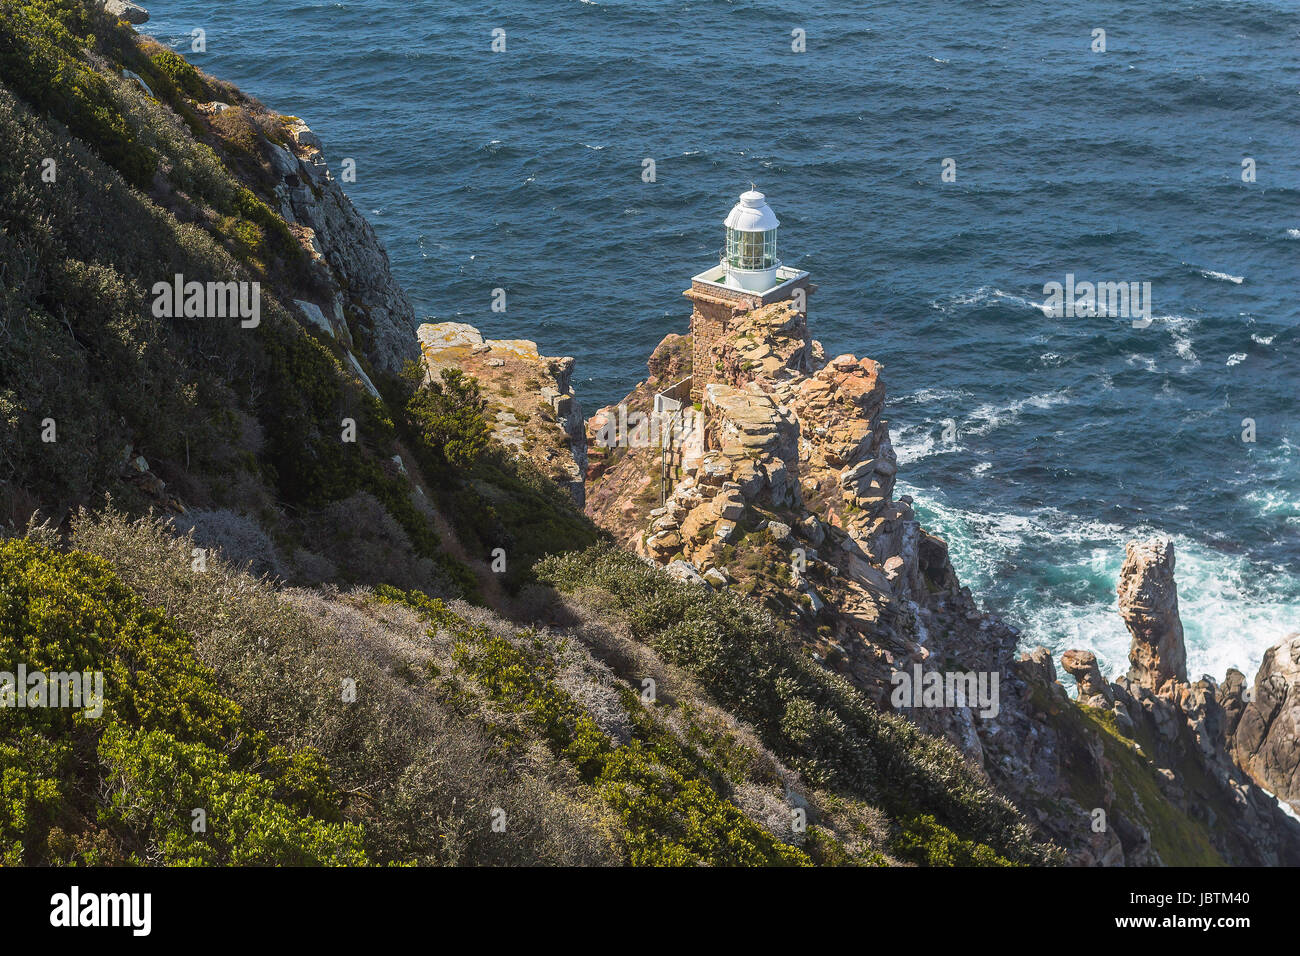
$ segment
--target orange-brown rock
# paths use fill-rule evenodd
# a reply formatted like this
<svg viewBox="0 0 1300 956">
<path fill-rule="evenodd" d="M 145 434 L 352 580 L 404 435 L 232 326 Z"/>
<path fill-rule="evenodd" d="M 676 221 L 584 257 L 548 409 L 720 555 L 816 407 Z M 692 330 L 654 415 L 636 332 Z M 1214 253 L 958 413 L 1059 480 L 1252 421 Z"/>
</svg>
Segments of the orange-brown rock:
<svg viewBox="0 0 1300 956">
<path fill-rule="evenodd" d="M 1120 612 L 1132 636 L 1129 677 L 1131 681 L 1157 692 L 1171 680 L 1186 683 L 1186 654 L 1174 578 L 1175 556 L 1173 542 L 1167 539 L 1129 542 L 1117 587 Z"/>
</svg>

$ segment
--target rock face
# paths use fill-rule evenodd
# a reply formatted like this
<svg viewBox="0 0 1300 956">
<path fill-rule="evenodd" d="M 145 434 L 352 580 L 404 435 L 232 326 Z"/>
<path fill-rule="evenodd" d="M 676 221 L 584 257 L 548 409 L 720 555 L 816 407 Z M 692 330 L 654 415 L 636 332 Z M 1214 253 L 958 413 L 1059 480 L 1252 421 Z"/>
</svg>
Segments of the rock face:
<svg viewBox="0 0 1300 956">
<path fill-rule="evenodd" d="M 1229 716 L 1229 731 L 1233 756 L 1255 782 L 1300 811 L 1300 632 L 1270 648 L 1265 654 L 1251 690 L 1246 689 L 1239 672 L 1235 672 L 1237 680 L 1233 682 L 1231 673 L 1222 690 L 1220 700 Z"/>
<path fill-rule="evenodd" d="M 1247 724 L 1239 701 L 1237 723 L 1212 680 L 1188 684 L 1171 545 L 1158 541 L 1131 544 L 1119 588 L 1121 610 L 1134 636 L 1131 679 L 1108 684 L 1091 651 L 1070 651 L 1060 661 L 1080 686 L 1080 701 L 1070 701 L 1046 648 L 1018 657 L 1019 631 L 980 609 L 953 570 L 945 541 L 922 528 L 907 497 L 893 497 L 898 465 L 884 415 L 885 391 L 880 363 L 846 354 L 828 359 L 789 302 L 737 314 L 727 328 L 733 340 L 712 343 L 715 363 L 700 394 L 700 424 L 681 443 L 621 442 L 594 450 L 587 495 L 587 514 L 627 545 L 692 585 L 738 590 L 788 622 L 812 655 L 850 680 L 884 709 L 896 709 L 925 730 L 948 739 L 1079 865 L 1240 864 L 1300 863 L 1300 828 L 1233 762 L 1227 746 L 1229 727 L 1275 726 L 1268 704 Z M 609 438 L 611 419 L 692 412 L 682 385 L 692 351 L 684 336 L 668 336 L 650 359 L 650 375 L 620 405 L 601 410 L 589 425 L 589 439 Z M 973 706 L 965 699 L 933 706 L 890 693 L 896 677 L 915 669 L 998 682 L 992 706 Z M 1270 733 L 1239 731 L 1238 741 L 1268 740 Z M 1291 764 L 1273 758 L 1273 780 Z"/>
<path fill-rule="evenodd" d="M 1175 558 L 1173 543 L 1165 538 L 1140 542 L 1130 542 L 1117 587 L 1120 612 L 1133 638 L 1130 653 L 1129 680 L 1151 690 L 1158 690 L 1169 680 L 1186 682 L 1186 658 L 1174 576 Z"/>
<path fill-rule="evenodd" d="M 107 13 L 134 25 L 143 24 L 149 20 L 149 14 L 145 8 L 127 0 L 103 0 L 103 6 Z"/>
<path fill-rule="evenodd" d="M 307 321 L 331 333 L 350 349 L 361 352 L 377 372 L 399 373 L 405 362 L 420 357 L 414 336 L 416 321 L 413 307 L 392 274 L 388 255 L 367 220 L 358 212 L 331 173 L 324 157 L 320 140 L 303 122 L 290 117 L 281 117 L 292 147 L 267 142 L 264 148 L 278 181 L 274 188 L 281 216 L 311 253 L 319 280 L 331 293 L 319 302 L 297 302 Z M 223 104 L 208 104 L 214 112 Z"/>
<path fill-rule="evenodd" d="M 420 325 L 417 333 L 427 377 L 436 379 L 444 368 L 458 368 L 477 379 L 489 405 L 487 417 L 496 438 L 521 457 L 529 458 L 547 475 L 570 491 L 580 508 L 585 502 L 584 478 L 587 467 L 586 439 L 581 408 L 574 397 L 571 380 L 575 360 L 569 357 L 551 358 L 540 356 L 536 343 L 526 340 L 485 340 L 477 328 L 463 323 L 446 322 Z"/>
</svg>

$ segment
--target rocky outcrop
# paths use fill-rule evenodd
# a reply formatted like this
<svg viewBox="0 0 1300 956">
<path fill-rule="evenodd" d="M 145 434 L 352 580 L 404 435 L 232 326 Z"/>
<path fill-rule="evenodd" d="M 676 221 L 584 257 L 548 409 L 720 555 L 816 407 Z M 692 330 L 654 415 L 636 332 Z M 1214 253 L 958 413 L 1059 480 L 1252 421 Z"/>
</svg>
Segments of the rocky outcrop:
<svg viewBox="0 0 1300 956">
<path fill-rule="evenodd" d="M 846 354 L 828 360 L 789 302 L 735 315 L 701 395 L 702 426 L 690 433 L 697 440 L 665 453 L 662 444 L 627 442 L 601 452 L 600 465 L 589 473 L 588 514 L 626 544 L 694 586 L 739 590 L 788 620 L 811 653 L 886 708 L 897 708 L 924 730 L 948 739 L 1080 865 L 1237 864 L 1300 863 L 1300 829 L 1232 760 L 1226 740 L 1233 717 L 1212 680 L 1188 684 L 1170 542 L 1133 542 L 1119 585 L 1121 611 L 1133 634 L 1131 679 L 1108 683 L 1091 651 L 1067 651 L 1060 665 L 1077 683 L 1081 698 L 1071 701 L 1045 648 L 1018 657 L 1019 631 L 979 608 L 952 568 L 945 541 L 922 528 L 908 497 L 893 497 L 898 466 L 884 415 L 885 391 L 880 363 Z M 601 410 L 588 432 L 609 434 L 610 416 L 675 408 L 690 351 L 680 336 L 669 336 L 654 353 L 650 377 L 617 406 Z M 890 693 L 895 677 L 917 670 L 998 682 L 993 706 L 973 706 L 965 699 L 930 705 Z"/>
<path fill-rule="evenodd" d="M 149 14 L 145 8 L 128 0 L 103 0 L 102 5 L 107 13 L 136 26 L 148 22 Z"/>
<path fill-rule="evenodd" d="M 274 192 L 280 214 L 310 252 L 320 285 L 330 291 L 318 301 L 296 301 L 306 322 L 339 339 L 350 350 L 362 353 L 376 371 L 399 373 L 405 361 L 420 357 L 414 336 L 416 321 L 413 306 L 392 274 L 388 255 L 368 221 L 358 212 L 331 173 L 318 137 L 301 120 L 282 116 L 287 145 L 267 142 L 263 146 L 276 180 Z M 225 104 L 207 104 L 211 110 L 219 110 Z"/>
<path fill-rule="evenodd" d="M 477 380 L 488 403 L 487 418 L 495 438 L 518 455 L 534 462 L 542 472 L 570 491 L 580 508 L 584 503 L 584 479 L 587 466 L 586 438 L 581 409 L 574 396 L 571 379 L 575 361 L 571 357 L 551 358 L 540 356 L 536 343 L 528 340 L 485 340 L 477 328 L 464 323 L 446 322 L 420 325 L 417 334 L 427 378 L 438 379 L 443 369 L 458 368 Z"/>
<path fill-rule="evenodd" d="M 1219 699 L 1229 722 L 1228 732 L 1232 754 L 1236 761 L 1255 782 L 1300 811 L 1300 636 L 1298 632 L 1266 651 L 1252 687 L 1246 687 L 1240 672 L 1231 672 L 1220 691 Z"/>
<path fill-rule="evenodd" d="M 747 592 L 792 620 L 814 654 L 835 669 L 849 675 L 877 701 L 886 703 L 894 669 L 931 658 L 929 628 L 979 627 L 983 617 L 955 580 L 944 541 L 921 530 L 909 500 L 892 498 L 897 465 L 883 413 L 885 392 L 879 363 L 843 354 L 828 361 L 820 344 L 808 337 L 806 321 L 790 301 L 735 315 L 726 340 L 716 344 L 715 378 L 701 390 L 700 424 L 666 457 L 661 443 L 620 442 L 613 449 L 599 449 L 601 466 L 589 473 L 588 514 L 644 557 L 665 566 L 684 561 L 708 584 Z M 611 414 L 649 416 L 689 370 L 680 358 L 691 354 L 682 336 L 666 337 L 650 361 L 651 377 L 617 406 L 601 410 L 589 425 L 589 442 L 598 447 Z M 969 723 L 956 731 L 977 760 L 979 748 Z M 997 644 L 997 630 L 988 628 L 976 643 Z"/>
<path fill-rule="evenodd" d="M 1173 543 L 1166 538 L 1129 543 L 1117 586 L 1120 612 L 1133 638 L 1131 646 L 1129 680 L 1148 689 L 1158 691 L 1167 681 L 1187 682 L 1186 657 L 1174 578 L 1175 557 Z"/>
<path fill-rule="evenodd" d="M 1039 806 L 1041 823 L 1083 863 L 1208 863 L 1207 851 L 1230 864 L 1293 865 L 1300 861 L 1300 826 L 1282 812 L 1268 790 L 1281 790 L 1297 764 L 1294 733 L 1284 720 L 1273 738 L 1278 698 L 1287 696 L 1288 677 L 1272 680 L 1277 671 L 1289 668 L 1292 657 L 1270 651 L 1257 684 L 1264 699 L 1250 698 L 1240 672 L 1230 672 L 1222 687 L 1209 678 L 1187 681 L 1182 627 L 1177 608 L 1173 545 L 1165 539 L 1129 542 L 1118 589 L 1120 612 L 1131 630 L 1130 673 L 1112 684 L 1104 681 L 1092 651 L 1067 650 L 1060 664 L 1077 682 L 1081 721 L 1059 702 L 1064 691 L 1043 669 L 1044 648 L 1032 662 L 1023 660 L 1020 671 L 1036 688 L 1016 710 L 1038 722 L 1034 750 L 1052 755 L 1035 766 L 1032 788 L 1072 803 L 1090 791 L 1079 782 L 1095 779 L 1094 808 L 1053 814 L 1042 799 L 1023 789 L 1019 799 Z M 1098 810 L 1112 825 L 1083 832 L 1070 818 Z M 1155 790 L 1142 794 L 1145 781 L 1155 781 Z M 1153 803 L 1153 795 L 1169 808 Z"/>
<path fill-rule="evenodd" d="M 1113 703 L 1113 697 L 1108 684 L 1101 675 L 1096 656 L 1092 651 L 1068 650 L 1062 655 L 1061 662 L 1062 668 L 1075 679 L 1080 700 L 1088 702 L 1090 706 L 1104 707 Z"/>
</svg>

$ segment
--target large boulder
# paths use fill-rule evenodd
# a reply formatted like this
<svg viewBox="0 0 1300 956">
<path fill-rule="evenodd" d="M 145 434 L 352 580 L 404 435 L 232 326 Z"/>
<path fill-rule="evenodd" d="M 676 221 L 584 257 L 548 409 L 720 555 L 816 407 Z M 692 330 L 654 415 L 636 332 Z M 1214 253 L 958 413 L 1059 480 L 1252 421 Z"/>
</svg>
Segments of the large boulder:
<svg viewBox="0 0 1300 956">
<path fill-rule="evenodd" d="M 1093 652 L 1081 650 L 1066 650 L 1061 658 L 1061 667 L 1076 680 L 1079 700 L 1092 706 L 1107 707 L 1113 704 L 1114 699 L 1108 683 L 1102 678 L 1096 656 Z"/>
<path fill-rule="evenodd" d="M 143 24 L 149 20 L 149 14 L 146 9 L 127 0 L 104 0 L 103 7 L 107 13 L 134 25 Z"/>
</svg>

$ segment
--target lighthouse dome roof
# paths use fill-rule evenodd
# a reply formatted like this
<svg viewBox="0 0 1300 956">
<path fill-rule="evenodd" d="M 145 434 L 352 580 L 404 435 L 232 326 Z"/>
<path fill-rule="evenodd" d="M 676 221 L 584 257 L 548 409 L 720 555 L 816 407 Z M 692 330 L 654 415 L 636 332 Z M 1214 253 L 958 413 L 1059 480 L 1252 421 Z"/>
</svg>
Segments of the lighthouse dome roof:
<svg viewBox="0 0 1300 956">
<path fill-rule="evenodd" d="M 731 210 L 724 223 L 727 228 L 749 232 L 760 232 L 775 229 L 781 224 L 767 202 L 763 193 L 751 189 L 740 195 L 740 200 Z"/>
</svg>

